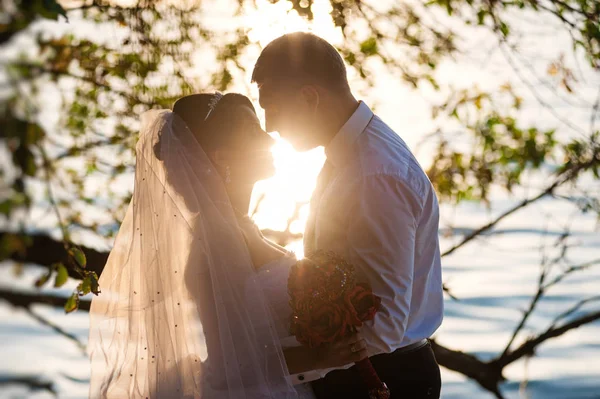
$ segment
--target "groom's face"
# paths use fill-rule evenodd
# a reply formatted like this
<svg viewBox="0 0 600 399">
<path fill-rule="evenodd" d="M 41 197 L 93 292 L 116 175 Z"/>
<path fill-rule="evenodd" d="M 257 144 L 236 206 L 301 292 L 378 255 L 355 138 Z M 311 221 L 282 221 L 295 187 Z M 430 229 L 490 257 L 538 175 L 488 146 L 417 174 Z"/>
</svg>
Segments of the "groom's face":
<svg viewBox="0 0 600 399">
<path fill-rule="evenodd" d="M 261 107 L 265 110 L 266 128 L 267 133 L 276 131 L 298 151 L 307 151 L 320 145 L 318 141 L 318 124 L 316 118 L 316 105 L 303 95 L 303 91 L 301 86 L 286 86 L 281 84 L 277 85 L 271 81 L 267 81 L 259 86 L 259 100 Z"/>
</svg>

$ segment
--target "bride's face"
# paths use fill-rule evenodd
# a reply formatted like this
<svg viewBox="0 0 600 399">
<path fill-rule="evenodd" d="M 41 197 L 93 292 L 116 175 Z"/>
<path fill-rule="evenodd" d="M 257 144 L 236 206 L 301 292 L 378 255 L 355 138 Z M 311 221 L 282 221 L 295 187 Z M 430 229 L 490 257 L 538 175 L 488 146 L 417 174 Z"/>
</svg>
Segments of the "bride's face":
<svg viewBox="0 0 600 399">
<path fill-rule="evenodd" d="M 239 105 L 231 117 L 234 118 L 231 125 L 233 131 L 229 132 L 231 139 L 227 148 L 218 150 L 217 156 L 219 159 L 218 164 L 228 166 L 230 171 L 231 179 L 232 184 L 252 184 L 273 176 L 275 172 L 273 156 L 271 150 L 275 142 L 261 127 L 258 119 L 254 111 L 248 107 Z"/>
</svg>

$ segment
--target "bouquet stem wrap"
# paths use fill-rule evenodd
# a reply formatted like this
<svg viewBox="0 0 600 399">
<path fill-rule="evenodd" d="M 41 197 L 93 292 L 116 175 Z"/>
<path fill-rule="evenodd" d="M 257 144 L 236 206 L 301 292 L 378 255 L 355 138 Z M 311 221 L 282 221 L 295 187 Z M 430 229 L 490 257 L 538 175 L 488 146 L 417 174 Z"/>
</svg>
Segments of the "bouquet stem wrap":
<svg viewBox="0 0 600 399">
<path fill-rule="evenodd" d="M 369 399 L 390 399 L 390 392 L 385 383 L 381 381 L 374 368 L 370 360 L 367 358 L 355 363 L 356 368 L 369 390 Z"/>
</svg>

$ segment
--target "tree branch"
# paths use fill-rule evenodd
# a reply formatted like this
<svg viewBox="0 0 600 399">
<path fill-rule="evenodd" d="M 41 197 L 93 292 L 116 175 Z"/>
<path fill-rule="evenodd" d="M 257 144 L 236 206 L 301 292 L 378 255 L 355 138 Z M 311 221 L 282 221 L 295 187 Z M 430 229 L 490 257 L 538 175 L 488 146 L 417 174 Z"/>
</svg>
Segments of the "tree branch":
<svg viewBox="0 0 600 399">
<path fill-rule="evenodd" d="M 573 314 L 579 310 L 583 306 L 588 303 L 600 300 L 600 295 L 586 298 L 579 301 L 574 305 L 566 311 L 556 316 L 549 328 L 555 328 L 559 321 L 565 319 Z"/>
<path fill-rule="evenodd" d="M 500 368 L 504 368 L 509 364 L 525 356 L 529 356 L 534 354 L 536 348 L 547 340 L 560 336 L 571 330 L 595 321 L 600 320 L 600 311 L 596 311 L 572 320 L 572 321 L 560 327 L 551 327 L 541 334 L 534 338 L 528 340 L 521 345 L 516 349 L 495 360 L 491 363 Z"/>
<path fill-rule="evenodd" d="M 547 187 L 535 197 L 524 199 L 516 205 L 500 215 L 495 219 L 487 224 L 475 230 L 463 238 L 460 242 L 444 252 L 441 256 L 443 257 L 451 254 L 483 233 L 491 229 L 504 219 L 519 210 L 551 194 L 559 187 L 577 177 L 580 171 L 587 169 L 596 164 L 600 163 L 600 159 L 598 156 L 594 156 L 591 160 L 577 165 L 561 173 L 552 184 Z"/>
<path fill-rule="evenodd" d="M 449 349 L 439 344 L 433 339 L 431 343 L 437 362 L 445 368 L 458 372 L 478 382 L 485 389 L 495 394 L 497 398 L 503 398 L 499 391 L 498 384 L 506 379 L 502 374 L 502 368 L 493 367 L 474 356 L 460 351 Z"/>
<path fill-rule="evenodd" d="M 66 297 L 62 297 L 36 292 L 19 292 L 0 288 L 0 299 L 2 299 L 17 307 L 27 308 L 35 304 L 42 304 L 54 307 L 63 307 L 67 299 Z M 79 310 L 85 311 L 89 311 L 91 303 L 89 300 L 80 299 L 79 306 Z"/>
<path fill-rule="evenodd" d="M 546 290 L 552 286 L 557 284 L 569 275 L 575 272 L 582 271 L 592 267 L 600 264 L 600 258 L 596 259 L 576 265 L 570 266 L 560 274 L 543 286 L 543 289 Z"/>
<path fill-rule="evenodd" d="M 24 385 L 29 388 L 30 391 L 41 391 L 39 390 L 47 391 L 51 393 L 57 398 L 57 393 L 52 382 L 43 381 L 40 377 L 36 376 L 16 376 L 0 375 L 0 386 L 9 385 Z"/>
<path fill-rule="evenodd" d="M 11 63 L 11 65 L 19 67 L 28 68 L 34 72 L 37 72 L 41 74 L 48 74 L 55 77 L 59 77 L 62 76 L 74 79 L 91 84 L 97 87 L 125 98 L 131 101 L 151 107 L 157 105 L 153 102 L 145 100 L 133 94 L 117 89 L 106 83 L 101 82 L 93 78 L 72 73 L 68 71 L 49 67 L 39 64 L 24 62 L 18 62 L 16 63 Z"/>
<path fill-rule="evenodd" d="M 525 325 L 530 316 L 532 315 L 539 301 L 544 295 L 546 291 L 551 285 L 545 283 L 551 267 L 564 259 L 568 247 L 566 241 L 570 234 L 564 233 L 555 244 L 556 247 L 560 246 L 562 249 L 561 254 L 550 262 L 548 262 L 545 253 L 543 253 L 540 268 L 540 274 L 538 280 L 538 285 L 536 293 L 531 300 L 528 309 L 524 312 L 520 322 L 518 324 L 514 330 L 513 333 L 500 357 L 505 356 L 510 350 L 513 343 Z M 546 250 L 542 247 L 542 251 Z"/>
<path fill-rule="evenodd" d="M 18 248 L 1 248 L 7 252 L 2 254 L 7 259 L 22 263 L 32 263 L 43 266 L 48 267 L 55 263 L 61 263 L 66 264 L 69 260 L 67 252 L 65 251 L 63 243 L 54 239 L 48 235 L 44 234 L 30 234 L 25 236 L 30 245 Z M 101 252 L 89 247 L 82 246 L 78 246 L 85 254 L 87 261 L 86 269 L 95 272 L 99 277 L 108 258 L 108 252 Z M 22 239 L 22 235 L 12 233 L 4 231 L 0 231 L 0 243 L 7 242 L 13 239 Z M 70 277 L 77 279 L 81 279 L 80 275 L 69 268 Z"/>
<path fill-rule="evenodd" d="M 86 348 L 84 344 L 74 335 L 68 332 L 35 312 L 28 306 L 22 308 L 29 314 L 29 315 L 41 324 L 46 326 L 50 328 L 55 332 L 65 337 L 76 344 L 79 349 L 80 349 L 84 356 L 86 355 Z"/>
</svg>

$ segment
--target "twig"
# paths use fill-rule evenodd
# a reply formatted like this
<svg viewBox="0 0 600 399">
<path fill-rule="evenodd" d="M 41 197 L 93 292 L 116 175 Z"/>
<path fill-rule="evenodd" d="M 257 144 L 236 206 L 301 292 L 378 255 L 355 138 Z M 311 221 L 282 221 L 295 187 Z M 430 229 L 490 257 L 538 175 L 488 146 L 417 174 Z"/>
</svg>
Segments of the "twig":
<svg viewBox="0 0 600 399">
<path fill-rule="evenodd" d="M 580 127 L 575 125 L 568 120 L 559 115 L 553 107 L 545 101 L 532 84 L 526 79 L 522 75 L 519 68 L 511 57 L 506 50 L 504 46 L 508 46 L 504 40 L 499 40 L 499 47 L 505 58 L 521 82 L 527 86 L 527 87 L 541 106 L 545 108 L 551 115 L 566 126 L 570 128 L 579 134 L 586 135 L 586 132 Z"/>
<path fill-rule="evenodd" d="M 591 112 L 590 125 L 590 132 L 594 132 L 596 118 L 598 114 L 599 112 L 600 114 L 600 89 L 599 89 L 595 104 L 594 105 Z"/>
<path fill-rule="evenodd" d="M 557 284 L 570 274 L 575 272 L 584 270 L 596 265 L 600 264 L 600 258 L 594 260 L 582 263 L 582 264 L 570 266 L 564 271 L 546 284 L 542 289 L 546 290 L 552 286 Z"/>
<path fill-rule="evenodd" d="M 566 311 L 556 316 L 552 323 L 551 322 L 550 328 L 555 328 L 559 321 L 565 319 L 573 314 L 579 310 L 583 306 L 588 303 L 600 300 L 600 294 L 599 296 L 595 296 L 583 299 L 579 301 L 574 305 Z"/>
<path fill-rule="evenodd" d="M 73 156 L 80 155 L 85 152 L 91 149 L 97 148 L 99 146 L 111 145 L 113 144 L 110 139 L 102 139 L 104 140 L 89 141 L 85 144 L 79 147 L 71 147 L 66 151 L 60 154 L 55 157 L 55 161 L 59 161 L 65 158 Z"/>
<path fill-rule="evenodd" d="M 568 323 L 560 327 L 551 327 L 543 333 L 534 338 L 530 339 L 525 342 L 515 350 L 503 356 L 492 362 L 496 367 L 502 368 L 524 356 L 533 354 L 536 348 L 547 340 L 560 336 L 573 329 L 575 329 L 583 325 L 591 323 L 600 319 L 600 310 L 575 319 Z"/>
<path fill-rule="evenodd" d="M 62 233 L 62 239 L 65 250 L 68 250 L 67 242 L 69 235 L 67 228 L 63 221 L 61 217 L 59 208 L 54 196 L 51 183 L 50 166 L 50 162 L 47 157 L 44 148 L 40 145 L 38 147 L 42 156 L 43 167 L 45 176 L 45 180 L 47 188 L 49 201 L 54 211 L 60 229 Z"/>
<path fill-rule="evenodd" d="M 594 158 L 586 162 L 577 165 L 561 173 L 552 184 L 548 186 L 540 193 L 535 197 L 524 199 L 512 208 L 504 212 L 495 219 L 487 224 L 475 230 L 468 235 L 460 242 L 444 252 L 441 257 L 448 256 L 481 234 L 492 228 L 502 220 L 519 210 L 553 193 L 555 189 L 577 177 L 578 173 L 600 162 L 600 159 Z"/>
<path fill-rule="evenodd" d="M 84 344 L 74 335 L 66 331 L 52 322 L 36 313 L 29 307 L 22 307 L 29 315 L 41 324 L 51 328 L 55 332 L 65 337 L 75 343 L 82 352 L 85 357 L 86 354 L 86 348 Z"/>
<path fill-rule="evenodd" d="M 139 97 L 123 91 L 115 89 L 109 85 L 88 77 L 83 76 L 60 70 L 50 68 L 37 64 L 21 62 L 12 64 L 19 67 L 23 67 L 38 71 L 38 72 L 56 76 L 65 76 L 88 83 L 128 99 L 137 103 L 152 107 L 156 105 L 155 103 L 143 100 Z"/>
<path fill-rule="evenodd" d="M 55 307 L 62 307 L 67 299 L 56 296 L 39 293 L 30 293 L 18 292 L 10 290 L 5 290 L 0 288 L 0 298 L 8 302 L 15 307 L 24 309 L 30 316 L 40 323 L 50 328 L 57 333 L 74 342 L 85 356 L 85 345 L 75 336 L 33 311 L 30 307 L 35 304 L 43 304 Z M 79 310 L 89 310 L 90 302 L 86 300 L 80 300 Z"/>
<path fill-rule="evenodd" d="M 532 315 L 539 301 L 545 295 L 547 285 L 545 283 L 547 277 L 551 266 L 557 263 L 566 256 L 566 250 L 567 246 L 564 242 L 568 236 L 568 234 L 564 234 L 559 239 L 557 244 L 561 244 L 562 248 L 561 254 L 550 262 L 547 261 L 545 254 L 543 254 L 540 266 L 540 274 L 538 280 L 538 285 L 536 293 L 531 299 L 529 307 L 524 313 L 520 321 L 513 331 L 513 333 L 500 357 L 505 356 L 509 351 L 514 341 L 525 325 L 530 316 Z M 544 251 L 545 247 L 541 249 Z"/>
<path fill-rule="evenodd" d="M 8 302 L 15 307 L 27 308 L 35 304 L 41 304 L 56 307 L 63 307 L 67 299 L 66 297 L 58 297 L 58 296 L 40 293 L 35 293 L 19 292 L 0 288 L 0 298 Z M 89 311 L 91 301 L 82 299 L 80 301 L 79 310 Z"/>
<path fill-rule="evenodd" d="M 594 19 L 594 15 L 593 14 L 589 14 L 584 11 L 580 9 L 577 9 L 565 2 L 560 0 L 551 0 L 555 3 L 574 13 L 578 14 L 589 19 Z"/>
<path fill-rule="evenodd" d="M 47 391 L 51 393 L 56 397 L 58 396 L 53 383 L 44 381 L 38 376 L 14 376 L 0 375 L 0 386 L 9 385 L 24 385 L 28 387 L 30 391 L 41 391 L 39 390 Z"/>
</svg>

